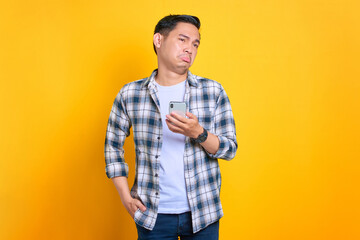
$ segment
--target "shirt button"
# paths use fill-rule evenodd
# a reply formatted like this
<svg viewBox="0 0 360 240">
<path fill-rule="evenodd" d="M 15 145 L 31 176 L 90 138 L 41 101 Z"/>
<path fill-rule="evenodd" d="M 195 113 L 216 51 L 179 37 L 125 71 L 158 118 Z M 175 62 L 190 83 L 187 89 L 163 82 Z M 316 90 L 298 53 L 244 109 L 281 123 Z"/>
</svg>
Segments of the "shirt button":
<svg viewBox="0 0 360 240">
<path fill-rule="evenodd" d="M 158 140 L 160 140 L 160 137 L 157 137 Z"/>
<path fill-rule="evenodd" d="M 158 195 L 158 192 L 156 192 L 155 195 Z"/>
<path fill-rule="evenodd" d="M 155 158 L 158 158 L 160 156 L 156 155 Z"/>
<path fill-rule="evenodd" d="M 158 177 L 158 174 L 155 174 L 155 177 Z"/>
</svg>

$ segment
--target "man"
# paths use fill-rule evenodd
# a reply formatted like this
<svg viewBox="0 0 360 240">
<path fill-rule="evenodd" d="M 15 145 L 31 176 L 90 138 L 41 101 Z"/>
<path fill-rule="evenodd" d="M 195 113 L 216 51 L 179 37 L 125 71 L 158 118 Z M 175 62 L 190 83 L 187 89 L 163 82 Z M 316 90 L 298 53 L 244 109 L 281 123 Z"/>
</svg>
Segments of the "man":
<svg viewBox="0 0 360 240">
<path fill-rule="evenodd" d="M 136 223 L 139 239 L 178 239 L 178 235 L 182 239 L 207 240 L 218 239 L 219 221 L 223 214 L 220 198 L 221 179 L 218 158 L 230 160 L 234 158 L 237 148 L 235 125 L 229 100 L 222 86 L 215 81 L 193 75 L 189 70 L 195 59 L 200 42 L 200 22 L 197 17 L 186 15 L 169 15 L 160 20 L 155 28 L 153 43 L 158 61 L 158 69 L 154 70 L 150 77 L 126 84 L 119 92 L 113 104 L 108 123 L 105 145 L 106 173 L 113 181 L 123 204 Z M 127 182 L 128 166 L 124 160 L 123 145 L 132 125 L 136 154 L 136 171 L 134 184 L 130 192 Z M 176 113 L 169 114 L 169 101 L 185 102 L 187 108 L 186 117 Z"/>
</svg>

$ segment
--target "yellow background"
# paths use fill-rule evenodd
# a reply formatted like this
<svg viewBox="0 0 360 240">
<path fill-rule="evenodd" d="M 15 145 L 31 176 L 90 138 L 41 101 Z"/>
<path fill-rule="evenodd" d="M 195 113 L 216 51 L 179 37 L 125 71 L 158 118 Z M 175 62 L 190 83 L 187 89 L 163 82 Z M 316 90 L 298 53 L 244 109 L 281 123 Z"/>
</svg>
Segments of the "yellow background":
<svg viewBox="0 0 360 240">
<path fill-rule="evenodd" d="M 220 224 L 221 240 L 243 239 L 247 240 L 360 239 L 360 149 L 360 96 L 360 46 L 360 1 L 324 0 L 295 0 L 171 1 L 131 1 L 24 0 L 20 1 L 0 1 L 0 98 L 1 114 L 0 135 L 0 239 L 136 239 L 135 225 L 127 214 L 111 181 L 106 178 L 103 151 L 107 121 L 114 98 L 119 90 L 125 83 L 148 76 L 156 66 L 156 58 L 152 48 L 153 29 L 160 18 L 171 13 L 186 13 L 198 16 L 202 22 L 202 39 L 197 58 L 191 70 L 195 74 L 217 80 L 224 86 L 231 100 L 236 123 L 239 148 L 236 158 L 230 162 L 220 161 L 223 180 L 222 199 L 225 215 Z M 129 181 L 132 186 L 134 174 L 133 145 L 129 138 L 126 144 L 127 158 L 131 171 Z"/>
</svg>

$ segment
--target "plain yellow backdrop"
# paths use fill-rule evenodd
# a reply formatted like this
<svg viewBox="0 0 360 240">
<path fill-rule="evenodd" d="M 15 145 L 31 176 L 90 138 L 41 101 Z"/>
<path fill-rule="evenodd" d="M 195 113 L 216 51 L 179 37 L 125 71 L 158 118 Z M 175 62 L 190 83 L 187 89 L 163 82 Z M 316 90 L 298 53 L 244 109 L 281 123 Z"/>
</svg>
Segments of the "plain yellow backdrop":
<svg viewBox="0 0 360 240">
<path fill-rule="evenodd" d="M 124 84 L 150 75 L 157 62 L 152 47 L 152 34 L 157 21 L 167 14 L 185 13 L 198 16 L 202 23 L 201 31 L 202 39 L 198 54 L 191 71 L 195 74 L 216 80 L 223 85 L 231 101 L 236 123 L 239 148 L 235 159 L 229 162 L 220 160 L 223 183 L 221 194 L 225 215 L 220 224 L 221 240 L 285 240 L 323 239 L 350 240 L 360 239 L 360 125 L 360 66 L 360 3 L 355 0 L 301 0 L 163 1 L 135 1 L 20 0 L 16 1 L 0 1 L 0 107 L 1 114 L 0 135 L 0 239 L 136 239 L 136 227 L 123 207 L 112 181 L 106 178 L 103 151 L 107 121 L 114 98 Z M 132 185 L 134 174 L 134 158 L 133 145 L 130 138 L 126 143 L 126 159 L 130 166 L 129 184 Z"/>
</svg>

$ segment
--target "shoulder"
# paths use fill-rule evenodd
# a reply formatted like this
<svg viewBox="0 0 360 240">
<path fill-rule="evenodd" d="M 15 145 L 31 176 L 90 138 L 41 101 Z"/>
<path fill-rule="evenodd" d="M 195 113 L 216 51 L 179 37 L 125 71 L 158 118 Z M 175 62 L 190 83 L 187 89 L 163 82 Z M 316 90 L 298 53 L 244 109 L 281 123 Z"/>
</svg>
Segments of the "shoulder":
<svg viewBox="0 0 360 240">
<path fill-rule="evenodd" d="M 115 99 L 115 103 L 119 103 L 122 102 L 124 103 L 134 101 L 134 97 L 135 99 L 136 97 L 143 88 L 143 84 L 147 79 L 148 78 L 144 78 L 142 79 L 136 80 L 125 84 L 118 92 Z"/>
<path fill-rule="evenodd" d="M 144 78 L 142 79 L 136 80 L 128 83 L 126 84 L 120 89 L 119 94 L 124 95 L 128 95 L 138 91 L 141 89 L 144 83 L 148 78 Z"/>
<path fill-rule="evenodd" d="M 126 101 L 137 96 L 141 90 L 142 91 L 144 89 L 143 86 L 144 82 L 149 78 L 144 78 L 142 79 L 136 80 L 125 84 L 119 91 L 116 97 L 116 100 L 121 101 Z"/>
<path fill-rule="evenodd" d="M 223 86 L 218 82 L 214 80 L 208 78 L 195 75 L 192 76 L 196 79 L 198 85 L 197 87 L 205 91 L 209 91 L 214 93 L 219 94 L 224 90 Z"/>
</svg>

